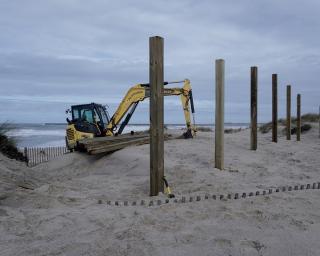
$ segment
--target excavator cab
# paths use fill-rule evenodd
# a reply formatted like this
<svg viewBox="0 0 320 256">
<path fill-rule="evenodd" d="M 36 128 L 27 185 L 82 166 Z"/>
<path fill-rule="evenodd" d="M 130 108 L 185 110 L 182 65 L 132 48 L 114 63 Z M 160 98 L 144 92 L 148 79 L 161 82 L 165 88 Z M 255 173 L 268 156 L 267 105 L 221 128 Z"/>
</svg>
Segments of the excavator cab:
<svg viewBox="0 0 320 256">
<path fill-rule="evenodd" d="M 105 107 L 100 104 L 91 103 L 89 104 L 75 105 L 71 106 L 71 110 L 67 111 L 70 113 L 71 112 L 72 119 L 67 118 L 68 125 L 66 135 L 66 144 L 69 149 L 75 148 L 77 141 L 81 139 L 105 136 L 105 131 L 106 127 L 110 120 L 108 113 Z"/>
</svg>

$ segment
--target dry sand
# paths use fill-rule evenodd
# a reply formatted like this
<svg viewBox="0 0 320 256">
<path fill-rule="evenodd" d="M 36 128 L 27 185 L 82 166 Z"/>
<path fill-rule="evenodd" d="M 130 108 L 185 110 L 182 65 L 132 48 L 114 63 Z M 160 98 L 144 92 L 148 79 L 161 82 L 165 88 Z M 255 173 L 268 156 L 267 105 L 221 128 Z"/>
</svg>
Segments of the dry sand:
<svg viewBox="0 0 320 256">
<path fill-rule="evenodd" d="M 0 255 L 152 255 L 300 255 L 319 255 L 320 249 L 319 237 L 320 233 L 320 189 L 275 193 L 270 195 L 236 200 L 209 200 L 180 204 L 171 203 L 153 207 L 139 206 L 110 206 L 105 203 L 109 200 L 134 201 L 149 200 L 149 144 L 124 149 L 107 156 L 89 156 L 84 154 L 72 153 L 32 168 L 0 156 Z M 225 134 L 225 172 L 213 168 L 213 132 L 200 132 L 194 140 L 173 140 L 165 142 L 165 174 L 177 197 L 194 195 L 238 193 L 271 188 L 284 185 L 293 185 L 320 182 L 320 140 L 317 136 L 317 129 L 313 129 L 302 136 L 302 142 L 295 142 L 295 135 L 289 142 L 282 135 L 277 144 L 271 142 L 271 134 L 259 134 L 258 150 L 254 152 L 249 150 L 249 129 L 233 134 Z M 154 200 L 166 198 L 161 194 Z M 21 186 L 35 188 L 34 190 L 18 187 Z"/>
</svg>

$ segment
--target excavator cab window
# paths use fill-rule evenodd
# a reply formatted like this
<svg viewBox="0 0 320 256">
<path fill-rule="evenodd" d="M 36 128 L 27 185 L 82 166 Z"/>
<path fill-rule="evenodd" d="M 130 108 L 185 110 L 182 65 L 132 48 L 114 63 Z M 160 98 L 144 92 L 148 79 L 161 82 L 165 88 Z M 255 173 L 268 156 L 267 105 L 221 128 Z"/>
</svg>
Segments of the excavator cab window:
<svg viewBox="0 0 320 256">
<path fill-rule="evenodd" d="M 80 117 L 79 109 L 75 108 L 73 108 L 72 111 L 72 119 L 73 121 L 79 119 Z"/>
<path fill-rule="evenodd" d="M 92 133 L 99 136 L 101 133 L 100 129 L 97 127 L 97 123 L 100 119 L 98 115 L 95 115 L 95 110 L 94 105 L 90 104 L 85 104 L 87 105 L 80 105 L 72 106 L 72 123 L 74 123 L 77 130 L 81 132 Z"/>
<path fill-rule="evenodd" d="M 72 106 L 72 121 L 74 122 L 81 121 L 85 121 L 91 123 L 93 123 L 94 119 L 93 118 L 93 111 L 94 109 L 89 105 L 78 105 L 76 106 Z"/>
<path fill-rule="evenodd" d="M 101 106 L 98 107 L 100 113 L 101 113 L 102 122 L 106 125 L 108 124 L 110 119 L 107 112 L 106 112 L 105 108 L 104 108 Z"/>
<path fill-rule="evenodd" d="M 82 109 L 80 113 L 81 113 L 81 118 L 82 120 L 90 123 L 94 123 L 93 118 L 93 110 L 91 109 Z"/>
</svg>

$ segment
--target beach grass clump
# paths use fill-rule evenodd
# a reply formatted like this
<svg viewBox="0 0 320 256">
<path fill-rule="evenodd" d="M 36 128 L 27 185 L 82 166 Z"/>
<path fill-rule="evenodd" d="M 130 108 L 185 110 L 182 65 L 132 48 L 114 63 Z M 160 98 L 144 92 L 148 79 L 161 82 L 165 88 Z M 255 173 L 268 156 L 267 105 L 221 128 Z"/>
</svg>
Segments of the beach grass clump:
<svg viewBox="0 0 320 256">
<path fill-rule="evenodd" d="M 229 129 L 225 129 L 224 132 L 225 134 L 229 134 L 236 133 L 242 131 L 242 128 L 227 128 Z"/>
<path fill-rule="evenodd" d="M 312 113 L 308 113 L 301 116 L 301 122 L 304 123 L 310 123 L 319 122 L 319 115 L 317 114 Z M 262 133 L 268 133 L 272 128 L 272 122 L 269 122 L 264 124 L 259 127 L 259 131 Z M 302 124 L 301 127 L 301 131 L 303 132 L 307 131 L 311 129 L 311 125 L 307 124 Z M 278 119 L 278 125 L 282 126 L 286 126 L 286 119 L 280 118 L 282 119 Z M 296 125 L 297 121 L 297 119 L 296 117 L 292 117 L 291 120 L 293 125 Z M 303 127 L 305 128 L 302 128 Z"/>
<path fill-rule="evenodd" d="M 7 123 L 3 123 L 1 124 L 0 125 L 0 152 L 6 156 L 12 159 L 15 159 L 21 161 L 26 161 L 26 159 L 23 155 L 18 149 L 16 145 L 16 141 L 12 138 L 10 138 L 5 134 L 11 130 L 15 128 L 11 125 Z"/>
<path fill-rule="evenodd" d="M 262 133 L 269 133 L 267 132 L 271 131 L 272 127 L 272 122 L 267 122 L 269 123 L 266 123 L 262 125 L 259 127 L 259 131 Z"/>
<path fill-rule="evenodd" d="M 308 113 L 301 116 L 301 122 L 306 123 L 312 123 L 319 122 L 319 115 L 317 114 L 312 113 Z M 296 117 L 292 117 L 292 123 L 296 125 L 297 119 Z"/>
<path fill-rule="evenodd" d="M 319 122 L 319 115 L 317 114 L 312 113 L 308 113 L 301 116 L 301 121 L 304 122 L 311 122 L 311 123 L 315 122 Z"/>
<path fill-rule="evenodd" d="M 310 130 L 311 130 L 312 126 L 309 124 L 303 124 L 301 127 L 301 133 L 304 133 Z M 291 134 L 296 134 L 297 132 L 297 127 L 293 127 L 291 130 Z"/>
</svg>

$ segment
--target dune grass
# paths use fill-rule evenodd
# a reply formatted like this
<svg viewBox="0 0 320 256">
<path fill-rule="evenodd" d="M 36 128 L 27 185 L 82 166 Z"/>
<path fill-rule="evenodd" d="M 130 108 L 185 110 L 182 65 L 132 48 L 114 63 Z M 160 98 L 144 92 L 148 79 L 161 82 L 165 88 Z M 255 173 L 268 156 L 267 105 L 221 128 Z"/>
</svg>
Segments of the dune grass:
<svg viewBox="0 0 320 256">
<path fill-rule="evenodd" d="M 310 123 L 319 122 L 319 115 L 317 114 L 312 113 L 308 113 L 301 116 L 301 122 L 304 123 Z M 267 122 L 269 123 L 264 124 L 259 127 L 259 131 L 262 133 L 268 133 L 272 128 L 272 122 Z M 278 125 L 286 126 L 286 119 L 280 118 L 282 119 L 278 119 Z M 297 119 L 296 117 L 292 117 L 292 125 L 296 126 Z"/>
<path fill-rule="evenodd" d="M 9 131 L 15 128 L 14 127 L 12 124 L 7 123 L 4 123 L 0 124 L 0 152 L 8 157 L 12 159 L 15 159 L 21 161 L 26 161 L 26 159 L 21 152 L 20 153 L 16 145 L 16 141 L 12 138 L 11 138 L 6 135 L 8 131 Z"/>
</svg>

